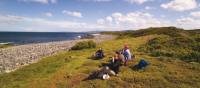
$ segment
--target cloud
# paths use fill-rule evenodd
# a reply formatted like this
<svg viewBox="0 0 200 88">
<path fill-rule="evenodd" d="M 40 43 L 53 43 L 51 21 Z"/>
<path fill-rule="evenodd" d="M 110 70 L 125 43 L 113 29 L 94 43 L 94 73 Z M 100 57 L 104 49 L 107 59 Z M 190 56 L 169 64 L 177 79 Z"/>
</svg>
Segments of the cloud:
<svg viewBox="0 0 200 88">
<path fill-rule="evenodd" d="M 82 18 L 83 17 L 81 12 L 73 11 L 71 11 L 63 10 L 62 13 L 70 16 Z"/>
<path fill-rule="evenodd" d="M 183 17 L 176 19 L 174 20 L 176 21 L 172 21 L 166 18 L 165 15 L 161 15 L 161 18 L 156 17 L 152 14 L 145 12 L 138 11 L 134 12 L 130 12 L 125 14 L 118 12 L 113 13 L 109 16 L 107 16 L 103 18 L 98 19 L 96 23 L 97 23 L 98 27 L 103 28 L 101 29 L 112 30 L 128 30 L 133 29 L 131 30 L 140 29 L 151 27 L 161 27 L 170 26 L 174 26 L 186 29 L 195 29 L 200 28 L 200 19 L 196 18 L 188 17 Z M 197 13 L 198 12 L 194 13 L 197 14 Z M 198 16 L 200 15 L 195 15 Z"/>
<path fill-rule="evenodd" d="M 57 3 L 57 0 L 51 0 L 51 3 L 55 3 L 53 4 Z"/>
<path fill-rule="evenodd" d="M 132 4 L 134 3 L 138 4 L 142 4 L 146 2 L 152 1 L 154 0 L 126 0 L 124 1 L 128 2 Z"/>
<path fill-rule="evenodd" d="M 196 19 L 189 17 L 184 17 L 180 18 L 176 20 L 177 26 L 187 29 L 195 29 L 200 28 L 200 19 Z"/>
<path fill-rule="evenodd" d="M 149 6 L 145 6 L 145 10 L 152 10 L 156 8 L 154 8 Z"/>
<path fill-rule="evenodd" d="M 83 31 L 88 28 L 92 28 L 94 26 L 89 26 L 85 23 L 81 22 L 65 21 L 57 21 L 49 20 L 41 18 L 33 18 L 20 16 L 8 15 L 0 15 L 0 29 L 5 29 L 0 31 L 7 31 L 5 30 L 14 31 L 26 31 L 30 30 L 35 31 L 48 31 L 46 32 L 51 31 Z M 10 26 L 11 25 L 13 26 Z"/>
<path fill-rule="evenodd" d="M 111 16 L 107 16 L 106 18 L 106 22 L 107 20 L 110 24 L 113 20 L 113 18 Z"/>
<path fill-rule="evenodd" d="M 45 13 L 43 14 L 48 17 L 52 17 L 54 15 L 50 12 Z"/>
<path fill-rule="evenodd" d="M 200 18 L 200 11 L 195 11 L 197 12 L 191 12 L 190 14 L 191 16 Z"/>
<path fill-rule="evenodd" d="M 27 2 L 34 2 L 38 3 L 47 4 L 52 3 L 53 4 L 57 3 L 57 0 L 20 0 L 18 1 Z"/>
<path fill-rule="evenodd" d="M 115 13 L 114 13 L 110 16 L 108 16 L 102 19 L 97 20 L 97 24 L 101 25 L 105 27 L 111 28 L 128 29 L 136 29 L 143 28 L 152 27 L 169 26 L 170 22 L 165 21 L 158 19 L 155 18 L 152 14 L 143 12 L 131 12 L 126 14 L 122 14 L 122 13 L 117 12 Z"/>
<path fill-rule="evenodd" d="M 81 1 L 87 1 L 100 2 L 109 2 L 113 0 L 78 0 Z"/>
<path fill-rule="evenodd" d="M 103 19 L 98 19 L 97 21 L 97 25 L 106 26 L 106 25 L 110 25 L 111 26 L 113 21 L 113 17 L 109 16 L 108 16 Z"/>
<path fill-rule="evenodd" d="M 176 20 L 178 21 L 176 22 L 181 23 L 187 23 L 194 22 L 194 19 L 189 17 L 184 18 L 184 17 Z"/>
<path fill-rule="evenodd" d="M 196 0 L 173 0 L 167 3 L 161 4 L 161 7 L 165 9 L 168 9 L 176 11 L 181 11 L 179 12 L 184 11 L 194 9 L 198 7 L 197 2 Z"/>
</svg>

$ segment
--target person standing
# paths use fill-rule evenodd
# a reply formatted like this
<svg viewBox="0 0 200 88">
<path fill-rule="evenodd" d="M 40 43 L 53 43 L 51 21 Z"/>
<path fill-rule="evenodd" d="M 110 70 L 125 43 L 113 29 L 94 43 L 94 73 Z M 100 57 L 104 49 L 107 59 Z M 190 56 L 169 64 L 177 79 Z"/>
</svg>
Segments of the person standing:
<svg viewBox="0 0 200 88">
<path fill-rule="evenodd" d="M 126 67 L 128 60 L 131 60 L 132 59 L 130 50 L 128 46 L 129 45 L 124 45 L 124 47 L 122 53 L 123 54 L 125 59 L 124 64 Z"/>
</svg>

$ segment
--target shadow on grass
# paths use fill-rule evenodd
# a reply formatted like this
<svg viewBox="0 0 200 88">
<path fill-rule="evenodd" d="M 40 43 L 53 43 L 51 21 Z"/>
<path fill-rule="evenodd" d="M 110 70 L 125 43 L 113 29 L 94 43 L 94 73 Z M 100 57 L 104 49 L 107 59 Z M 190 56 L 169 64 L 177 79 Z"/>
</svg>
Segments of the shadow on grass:
<svg viewBox="0 0 200 88">
<path fill-rule="evenodd" d="M 88 59 L 95 60 L 101 60 L 105 58 L 106 57 L 98 58 L 94 56 L 92 54 L 89 58 L 88 56 Z"/>
</svg>

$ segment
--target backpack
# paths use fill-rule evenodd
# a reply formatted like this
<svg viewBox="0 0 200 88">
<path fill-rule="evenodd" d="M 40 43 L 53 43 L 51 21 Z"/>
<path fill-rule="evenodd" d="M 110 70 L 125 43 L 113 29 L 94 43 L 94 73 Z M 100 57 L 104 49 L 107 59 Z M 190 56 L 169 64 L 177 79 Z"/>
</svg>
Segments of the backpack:
<svg viewBox="0 0 200 88">
<path fill-rule="evenodd" d="M 142 69 L 149 65 L 150 64 L 146 61 L 142 59 L 143 60 L 140 60 L 137 66 L 138 69 Z"/>
</svg>

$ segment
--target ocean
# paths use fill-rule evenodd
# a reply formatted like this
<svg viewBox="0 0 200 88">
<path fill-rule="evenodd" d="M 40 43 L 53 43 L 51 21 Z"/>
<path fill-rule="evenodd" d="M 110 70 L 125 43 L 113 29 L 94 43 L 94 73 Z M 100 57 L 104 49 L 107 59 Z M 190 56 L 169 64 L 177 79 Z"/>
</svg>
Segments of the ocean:
<svg viewBox="0 0 200 88">
<path fill-rule="evenodd" d="M 82 33 L 66 32 L 0 32 L 0 44 L 8 44 L 8 43 L 16 45 L 26 44 L 33 43 L 39 43 L 50 42 L 57 41 L 72 40 L 80 38 L 80 37 L 85 35 L 88 33 Z"/>
</svg>

